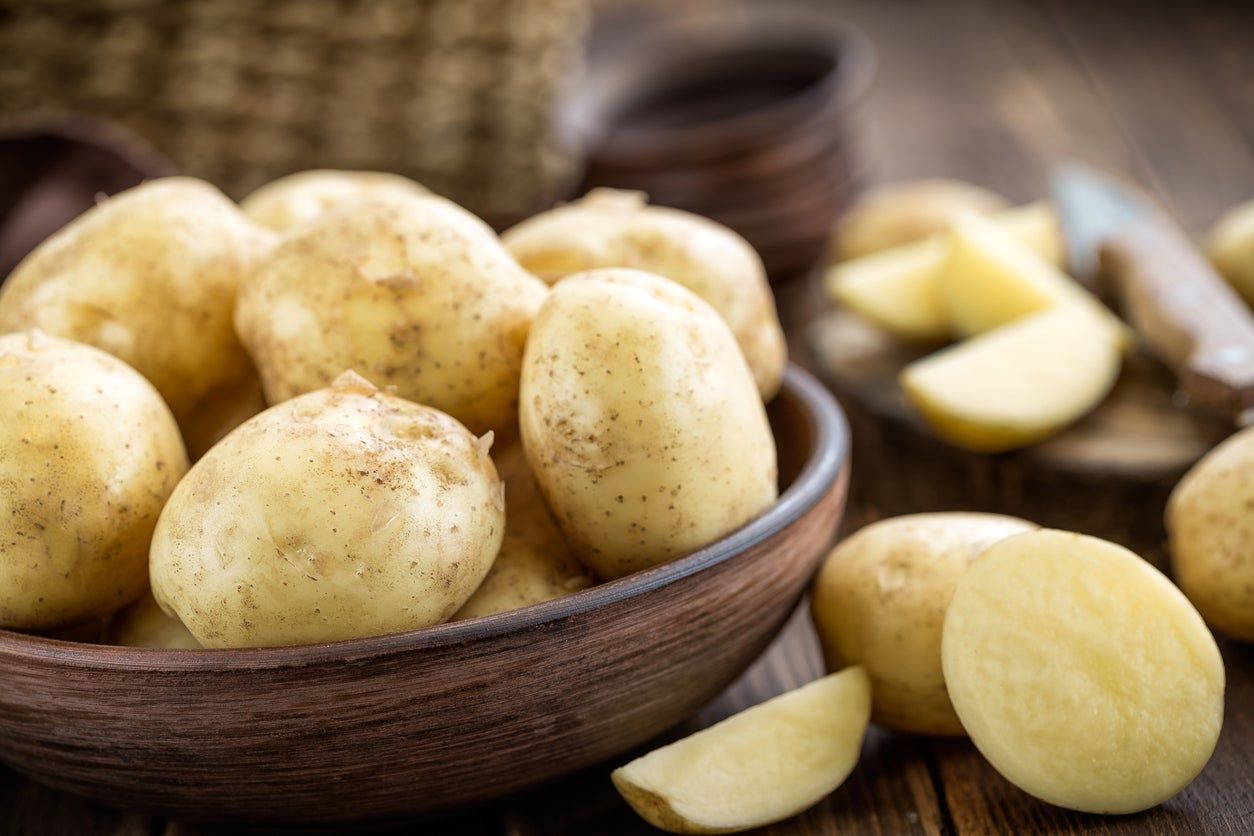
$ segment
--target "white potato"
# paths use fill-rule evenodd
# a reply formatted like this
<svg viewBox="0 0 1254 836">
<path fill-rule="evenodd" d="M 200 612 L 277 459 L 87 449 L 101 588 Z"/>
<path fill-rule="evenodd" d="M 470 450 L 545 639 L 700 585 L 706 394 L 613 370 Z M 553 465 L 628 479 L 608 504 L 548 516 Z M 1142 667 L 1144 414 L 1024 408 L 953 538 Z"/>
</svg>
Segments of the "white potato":
<svg viewBox="0 0 1254 836">
<path fill-rule="evenodd" d="M 1120 814 L 1148 809 L 1176 795 L 1201 771 L 1213 752 L 1223 720 L 1224 669 L 1218 648 L 1197 611 L 1169 580 L 1135 554 L 1108 542 L 1073 533 L 1043 530 L 1014 535 L 991 546 L 960 578 L 945 619 L 942 643 L 943 670 L 953 704 L 972 741 L 998 772 L 1025 791 L 1049 803 L 1086 812 Z"/>
<path fill-rule="evenodd" d="M 674 282 L 635 270 L 611 269 L 579 274 L 556 284 L 537 316 L 527 346 L 521 385 L 521 431 L 528 461 L 560 528 L 585 564 L 602 578 L 617 578 L 689 553 L 742 526 L 775 501 L 777 474 L 774 440 L 755 383 L 728 327 L 707 303 Z"/>
<path fill-rule="evenodd" d="M 732 230 L 706 218 L 676 209 L 647 205 L 641 193 L 596 189 L 582 199 L 534 216 L 502 234 L 502 241 L 524 267 L 551 284 L 570 275 L 598 268 L 634 268 L 669 278 L 703 298 L 725 319 L 740 345 L 764 399 L 769 400 L 777 392 L 787 360 L 786 345 L 763 263 L 750 244 Z"/>
<path fill-rule="evenodd" d="M 1208 236 L 1208 254 L 1217 268 L 1247 304 L 1254 307 L 1254 199 L 1231 209 L 1220 218 Z"/>
<path fill-rule="evenodd" d="M 870 714 L 870 684 L 865 672 L 857 666 L 822 678 L 753 707 L 672 744 L 653 751 L 612 772 L 612 780 L 623 798 L 651 825 L 675 833 L 712 834 L 737 832 L 781 821 L 810 808 L 841 785 L 857 763 Z"/>
<path fill-rule="evenodd" d="M 960 212 L 993 213 L 1004 210 L 1008 204 L 1001 196 L 973 184 L 945 178 L 931 178 L 879 186 L 860 198 L 839 221 L 834 233 L 841 261 L 856 258 L 914 242 L 943 231 Z"/>
<path fill-rule="evenodd" d="M 164 609 L 178 617 L 205 647 L 239 647 L 311 643 L 379 635 L 425 627 L 447 620 L 468 598 L 486 574 L 499 547 L 504 527 L 503 487 L 487 452 L 490 438 L 478 439 L 447 414 L 382 393 L 353 373 L 346 373 L 332 386 L 273 407 L 239 427 L 205 455 L 178 486 L 162 514 L 153 538 L 150 566 L 153 593 Z"/>
<path fill-rule="evenodd" d="M 394 386 L 399 396 L 445 411 L 476 432 L 502 431 L 516 423 L 519 371 L 530 320 L 546 295 L 547 287 L 516 264 L 487 225 L 449 201 L 435 197 L 380 194 L 330 212 L 290 233 L 273 251 L 240 294 L 235 325 L 260 374 L 268 402 L 274 404 L 327 385 L 346 369 L 353 368 L 380 386 Z"/>
<path fill-rule="evenodd" d="M 21 262 L 0 289 L 0 332 L 33 328 L 95 346 L 123 360 L 145 376 L 158 390 L 182 425 L 207 402 L 240 385 L 249 373 L 248 359 L 234 332 L 232 318 L 238 286 L 259 258 L 273 245 L 274 234 L 253 224 L 213 186 L 191 178 L 173 177 L 150 181 L 104 201 L 50 237 Z"/>
<path fill-rule="evenodd" d="M 1035 528 L 1034 524 L 1013 517 L 976 513 L 935 513 L 901 516 L 880 521 L 859 530 L 831 551 L 815 581 L 812 593 L 812 614 L 830 671 L 857 664 L 871 676 L 874 721 L 881 725 L 905 732 L 940 735 L 960 735 L 964 732 L 946 691 L 941 662 L 941 636 L 945 613 L 959 577 L 986 548 L 1005 537 Z"/>
<path fill-rule="evenodd" d="M 0 336 L 0 627 L 43 630 L 92 621 L 114 612 L 139 596 L 146 587 L 148 547 L 159 513 L 188 465 L 175 419 L 150 383 L 123 362 L 92 347 L 32 331 Z"/>
<path fill-rule="evenodd" d="M 178 619 L 164 612 L 149 591 L 113 617 L 108 629 L 107 642 L 114 645 L 163 649 L 199 649 L 203 647 Z"/>
<path fill-rule="evenodd" d="M 1170 538 L 1172 569 L 1178 584 L 1199 611 L 1217 630 L 1239 640 L 1254 642 L 1254 428 L 1246 428 L 1212 450 L 1185 475 L 1173 492 L 1166 511 L 1166 525 Z"/>
<path fill-rule="evenodd" d="M 258 188 L 241 201 L 241 210 L 256 223 L 280 233 L 286 233 L 323 215 L 328 211 L 359 199 L 382 193 L 397 193 L 413 195 L 429 194 L 428 190 L 411 179 L 392 173 L 366 171 L 308 170 L 281 177 Z"/>
</svg>

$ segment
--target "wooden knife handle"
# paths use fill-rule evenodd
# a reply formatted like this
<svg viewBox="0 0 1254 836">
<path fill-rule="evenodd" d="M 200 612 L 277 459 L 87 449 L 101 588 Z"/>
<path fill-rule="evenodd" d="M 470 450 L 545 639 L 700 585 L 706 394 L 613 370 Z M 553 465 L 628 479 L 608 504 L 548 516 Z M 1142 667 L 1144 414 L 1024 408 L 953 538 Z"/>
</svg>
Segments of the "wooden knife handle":
<svg viewBox="0 0 1254 836">
<path fill-rule="evenodd" d="M 1181 231 L 1159 224 L 1133 226 L 1104 244 L 1101 253 L 1102 272 L 1114 281 L 1126 315 L 1149 346 L 1177 374 L 1180 387 L 1193 404 L 1224 414 L 1240 425 L 1254 424 L 1254 315 Z"/>
</svg>

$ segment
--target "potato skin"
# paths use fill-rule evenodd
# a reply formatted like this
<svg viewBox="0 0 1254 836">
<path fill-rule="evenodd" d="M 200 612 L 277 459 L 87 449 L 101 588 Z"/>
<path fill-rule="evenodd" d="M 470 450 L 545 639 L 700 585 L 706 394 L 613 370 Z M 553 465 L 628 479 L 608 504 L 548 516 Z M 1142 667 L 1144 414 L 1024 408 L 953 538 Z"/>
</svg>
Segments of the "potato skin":
<svg viewBox="0 0 1254 836">
<path fill-rule="evenodd" d="M 566 543 L 549 513 L 526 461 L 521 444 L 515 443 L 493 458 L 505 486 L 506 517 L 504 537 L 499 552 L 482 584 L 454 616 L 452 620 L 464 620 L 513 610 L 561 597 L 592 586 L 592 578 Z"/>
<path fill-rule="evenodd" d="M 502 486 L 487 452 L 491 438 L 478 439 L 448 415 L 380 392 L 357 375 L 347 372 L 331 387 L 279 404 L 243 424 L 207 453 L 178 485 L 157 525 L 150 558 L 152 591 L 163 608 L 177 616 L 206 648 L 301 644 L 380 635 L 429 626 L 447 620 L 479 585 L 499 547 L 504 527 Z"/>
<path fill-rule="evenodd" d="M 614 269 L 593 271 L 568 278 L 554 287 L 533 324 L 523 367 L 520 413 L 522 438 L 528 462 L 562 532 L 584 563 L 603 579 L 615 578 L 680 557 L 733 531 L 760 513 L 776 499 L 776 454 L 773 436 L 751 375 L 728 327 L 710 306 L 678 284 L 640 271 Z"/>
<path fill-rule="evenodd" d="M 125 361 L 152 382 L 182 424 L 205 400 L 237 385 L 248 373 L 248 360 L 233 331 L 232 317 L 237 288 L 257 258 L 273 244 L 274 236 L 246 219 L 235 205 L 209 184 L 191 178 L 173 177 L 150 181 L 104 201 L 50 237 L 23 260 L 0 289 L 0 332 L 33 328 L 95 346 Z"/>
<path fill-rule="evenodd" d="M 1216 267 L 1248 305 L 1254 308 L 1254 199 L 1232 208 L 1218 220 L 1208 236 L 1207 253 Z"/>
<path fill-rule="evenodd" d="M 152 386 L 140 374 L 112 356 L 88 346 L 34 332 L 21 332 L 0 336 L 0 627 L 42 630 L 83 623 L 112 613 L 142 594 L 146 584 L 148 547 L 160 510 L 188 466 L 175 418 Z"/>
<path fill-rule="evenodd" d="M 872 678 L 874 722 L 899 731 L 935 735 L 962 735 L 964 731 L 949 699 L 942 672 L 941 641 L 944 616 L 960 576 L 985 548 L 1003 538 L 1036 528 L 1034 524 L 1013 517 L 974 513 L 936 513 L 903 516 L 879 521 L 856 532 L 833 550 L 818 573 L 812 592 L 812 614 L 830 672 L 861 664 Z"/>
<path fill-rule="evenodd" d="M 726 320 L 746 357 L 764 400 L 770 400 L 778 390 L 787 360 L 785 341 L 762 261 L 749 243 L 730 229 L 708 219 L 676 209 L 646 205 L 641 194 L 599 188 L 578 201 L 537 215 L 504 232 L 501 240 L 522 265 L 550 284 L 572 274 L 599 268 L 635 268 L 674 280 L 707 301 Z"/>
<path fill-rule="evenodd" d="M 165 613 L 149 591 L 114 616 L 107 631 L 107 642 L 113 645 L 162 649 L 201 649 L 201 645 L 178 619 Z"/>
<path fill-rule="evenodd" d="M 328 211 L 358 199 L 381 193 L 397 193 L 413 195 L 429 194 L 428 190 L 413 180 L 392 173 L 365 171 L 308 170 L 281 177 L 258 188 L 241 201 L 241 209 L 255 223 L 280 233 L 285 233 L 319 217 Z"/>
<path fill-rule="evenodd" d="M 1217 630 L 1240 641 L 1254 642 L 1254 428 L 1247 428 L 1222 443 L 1200 460 L 1180 481 L 1168 502 L 1165 521 L 1169 536 L 1173 573 L 1182 590 L 1205 619 Z"/>
<path fill-rule="evenodd" d="M 274 404 L 327 385 L 345 369 L 353 368 L 379 386 L 395 386 L 399 396 L 446 411 L 475 432 L 502 431 L 516 423 L 519 370 L 530 321 L 547 293 L 545 285 L 518 266 L 483 222 L 443 198 L 388 194 L 371 197 L 333 211 L 291 233 L 266 259 L 240 295 L 235 317 L 237 330 L 259 370 L 268 402 Z"/>
</svg>

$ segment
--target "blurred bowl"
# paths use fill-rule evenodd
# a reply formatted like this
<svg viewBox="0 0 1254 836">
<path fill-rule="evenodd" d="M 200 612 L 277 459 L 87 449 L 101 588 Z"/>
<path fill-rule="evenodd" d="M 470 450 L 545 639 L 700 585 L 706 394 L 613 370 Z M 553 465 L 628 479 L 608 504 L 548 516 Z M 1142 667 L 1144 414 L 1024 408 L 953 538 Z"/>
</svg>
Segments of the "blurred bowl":
<svg viewBox="0 0 1254 836">
<path fill-rule="evenodd" d="M 774 505 L 750 524 L 692 555 L 629 577 L 522 610 L 391 636 L 313 646 L 246 650 L 162 651 L 79 644 L 0 631 L 0 758 L 22 774 L 57 788 L 159 816 L 276 826 L 303 824 L 328 828 L 389 824 L 416 815 L 436 816 L 506 796 L 621 754 L 681 722 L 718 694 L 762 652 L 797 605 L 843 514 L 850 444 L 843 415 L 830 394 L 809 375 L 792 366 L 769 411 L 778 446 L 782 495 Z"/>
</svg>

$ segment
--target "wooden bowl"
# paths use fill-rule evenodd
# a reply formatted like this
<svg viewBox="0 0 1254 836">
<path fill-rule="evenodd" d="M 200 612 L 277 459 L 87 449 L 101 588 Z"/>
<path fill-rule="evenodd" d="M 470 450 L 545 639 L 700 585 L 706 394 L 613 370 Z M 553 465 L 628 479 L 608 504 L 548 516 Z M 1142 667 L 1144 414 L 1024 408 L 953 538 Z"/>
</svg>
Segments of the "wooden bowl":
<svg viewBox="0 0 1254 836">
<path fill-rule="evenodd" d="M 828 391 L 794 366 L 769 410 L 778 443 L 782 492 L 779 501 L 754 522 L 698 552 L 657 568 L 527 609 L 385 637 L 312 646 L 245 650 L 163 651 L 78 644 L 0 630 L 0 758 L 22 774 L 60 789 L 164 817 L 281 826 L 386 825 L 414 815 L 436 816 L 511 794 L 621 754 L 684 720 L 719 693 L 761 653 L 794 609 L 836 530 L 844 506 L 850 443 L 844 417 Z"/>
</svg>

